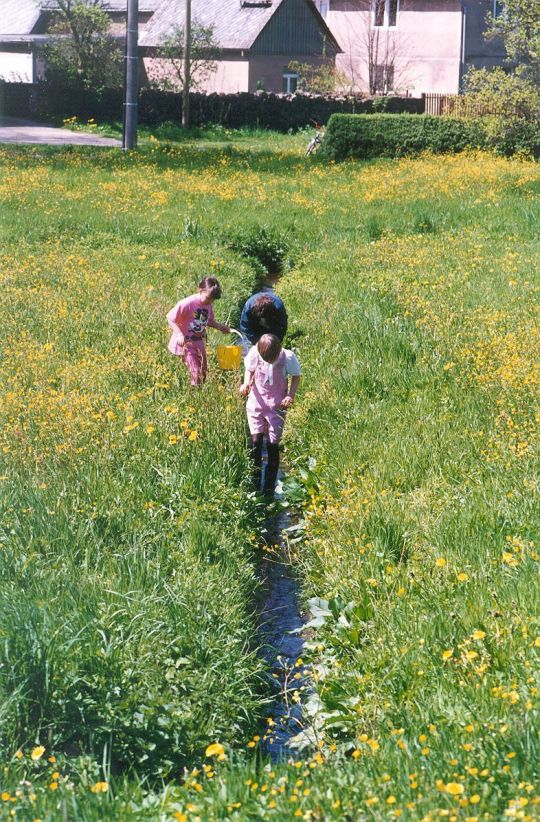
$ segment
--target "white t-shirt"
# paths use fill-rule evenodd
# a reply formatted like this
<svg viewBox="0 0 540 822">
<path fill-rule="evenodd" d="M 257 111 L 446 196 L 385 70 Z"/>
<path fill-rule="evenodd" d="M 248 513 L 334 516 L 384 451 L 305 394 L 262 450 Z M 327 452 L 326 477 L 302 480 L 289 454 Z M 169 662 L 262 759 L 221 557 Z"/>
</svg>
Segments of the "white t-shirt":
<svg viewBox="0 0 540 822">
<path fill-rule="evenodd" d="M 266 372 L 266 378 L 265 382 L 269 385 L 273 384 L 274 369 L 277 367 L 282 369 L 282 376 L 286 379 L 290 376 L 292 377 L 301 375 L 301 366 L 295 354 L 290 349 L 281 349 L 284 356 L 280 365 L 268 363 L 263 359 L 259 353 L 256 345 L 251 347 L 244 360 L 246 370 L 253 372 L 259 367 Z"/>
</svg>

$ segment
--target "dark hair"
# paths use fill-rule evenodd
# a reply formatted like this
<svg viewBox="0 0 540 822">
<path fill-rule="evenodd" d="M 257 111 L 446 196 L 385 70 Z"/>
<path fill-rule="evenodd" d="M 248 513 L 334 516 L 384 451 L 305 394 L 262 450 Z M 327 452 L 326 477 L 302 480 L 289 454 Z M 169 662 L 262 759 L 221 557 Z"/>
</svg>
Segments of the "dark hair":
<svg viewBox="0 0 540 822">
<path fill-rule="evenodd" d="M 281 316 L 279 310 L 271 296 L 263 294 L 256 299 L 252 306 L 251 311 L 262 329 L 272 330 L 279 325 Z"/>
<path fill-rule="evenodd" d="M 266 362 L 273 363 L 278 357 L 282 349 L 282 344 L 279 338 L 273 334 L 263 334 L 260 338 L 257 344 L 257 348 L 260 355 Z"/>
<path fill-rule="evenodd" d="M 215 300 L 219 299 L 222 295 L 222 289 L 218 279 L 212 276 L 203 278 L 199 283 L 197 288 L 200 290 L 209 290 L 211 299 Z"/>
</svg>

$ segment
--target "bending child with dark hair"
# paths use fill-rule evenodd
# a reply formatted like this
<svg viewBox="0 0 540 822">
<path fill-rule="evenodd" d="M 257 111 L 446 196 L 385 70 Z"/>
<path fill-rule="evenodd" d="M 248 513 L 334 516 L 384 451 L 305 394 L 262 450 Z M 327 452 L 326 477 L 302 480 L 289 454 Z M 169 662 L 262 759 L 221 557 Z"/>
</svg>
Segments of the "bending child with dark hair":
<svg viewBox="0 0 540 822">
<path fill-rule="evenodd" d="M 172 332 L 168 347 L 171 353 L 182 358 L 188 369 L 192 385 L 199 387 L 206 378 L 207 372 L 207 362 L 205 341 L 207 326 L 213 327 L 225 334 L 230 332 L 229 326 L 216 322 L 212 305 L 213 301 L 221 298 L 222 290 L 218 280 L 214 277 L 206 277 L 198 284 L 198 292 L 186 298 L 177 303 L 167 314 L 167 319 Z"/>
<path fill-rule="evenodd" d="M 248 353 L 244 361 L 245 365 L 244 382 L 240 389 L 240 395 L 247 397 L 246 410 L 252 442 L 252 455 L 254 464 L 255 480 L 258 491 L 261 483 L 262 465 L 262 449 L 265 436 L 267 437 L 268 460 L 263 491 L 266 497 L 273 498 L 279 465 L 279 445 L 283 430 L 286 410 L 293 404 L 301 374 L 301 369 L 298 359 L 292 351 L 282 348 L 281 342 L 277 336 L 272 334 L 264 334 Z"/>
<path fill-rule="evenodd" d="M 272 291 L 268 291 L 252 295 L 245 304 L 240 319 L 240 332 L 255 346 L 263 334 L 275 334 L 281 341 L 287 332 L 287 313 L 281 299 Z"/>
</svg>

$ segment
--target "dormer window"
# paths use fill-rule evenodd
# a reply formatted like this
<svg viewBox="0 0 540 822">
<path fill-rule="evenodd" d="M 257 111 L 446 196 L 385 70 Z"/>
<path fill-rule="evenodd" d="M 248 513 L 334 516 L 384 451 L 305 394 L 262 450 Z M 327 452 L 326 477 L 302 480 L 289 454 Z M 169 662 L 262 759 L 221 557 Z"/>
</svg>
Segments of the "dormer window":
<svg viewBox="0 0 540 822">
<path fill-rule="evenodd" d="M 374 27 L 387 28 L 397 27 L 398 7 L 399 0 L 373 0 L 373 23 Z"/>
</svg>

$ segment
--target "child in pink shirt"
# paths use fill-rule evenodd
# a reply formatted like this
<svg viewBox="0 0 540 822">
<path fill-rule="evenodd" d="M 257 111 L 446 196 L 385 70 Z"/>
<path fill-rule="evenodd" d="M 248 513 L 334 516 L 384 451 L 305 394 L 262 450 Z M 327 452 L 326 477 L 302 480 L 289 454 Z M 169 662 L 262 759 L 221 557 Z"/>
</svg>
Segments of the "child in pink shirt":
<svg viewBox="0 0 540 822">
<path fill-rule="evenodd" d="M 293 351 L 283 348 L 278 337 L 272 334 L 264 334 L 248 353 L 244 361 L 245 365 L 244 382 L 240 389 L 240 395 L 247 397 L 246 410 L 252 442 L 252 453 L 255 469 L 255 480 L 258 488 L 261 480 L 263 439 L 267 436 L 267 446 L 268 460 L 263 491 L 266 497 L 273 498 L 279 465 L 279 444 L 283 430 L 286 411 L 293 403 L 301 375 L 301 367 Z"/>
<path fill-rule="evenodd" d="M 213 301 L 221 297 L 222 290 L 218 280 L 214 277 L 206 277 L 198 284 L 198 292 L 178 302 L 167 314 L 167 319 L 172 332 L 168 347 L 172 354 L 182 357 L 188 369 L 192 385 L 200 386 L 207 376 L 207 362 L 205 342 L 207 325 L 227 334 L 231 331 L 228 325 L 216 323 L 212 305 Z"/>
</svg>

